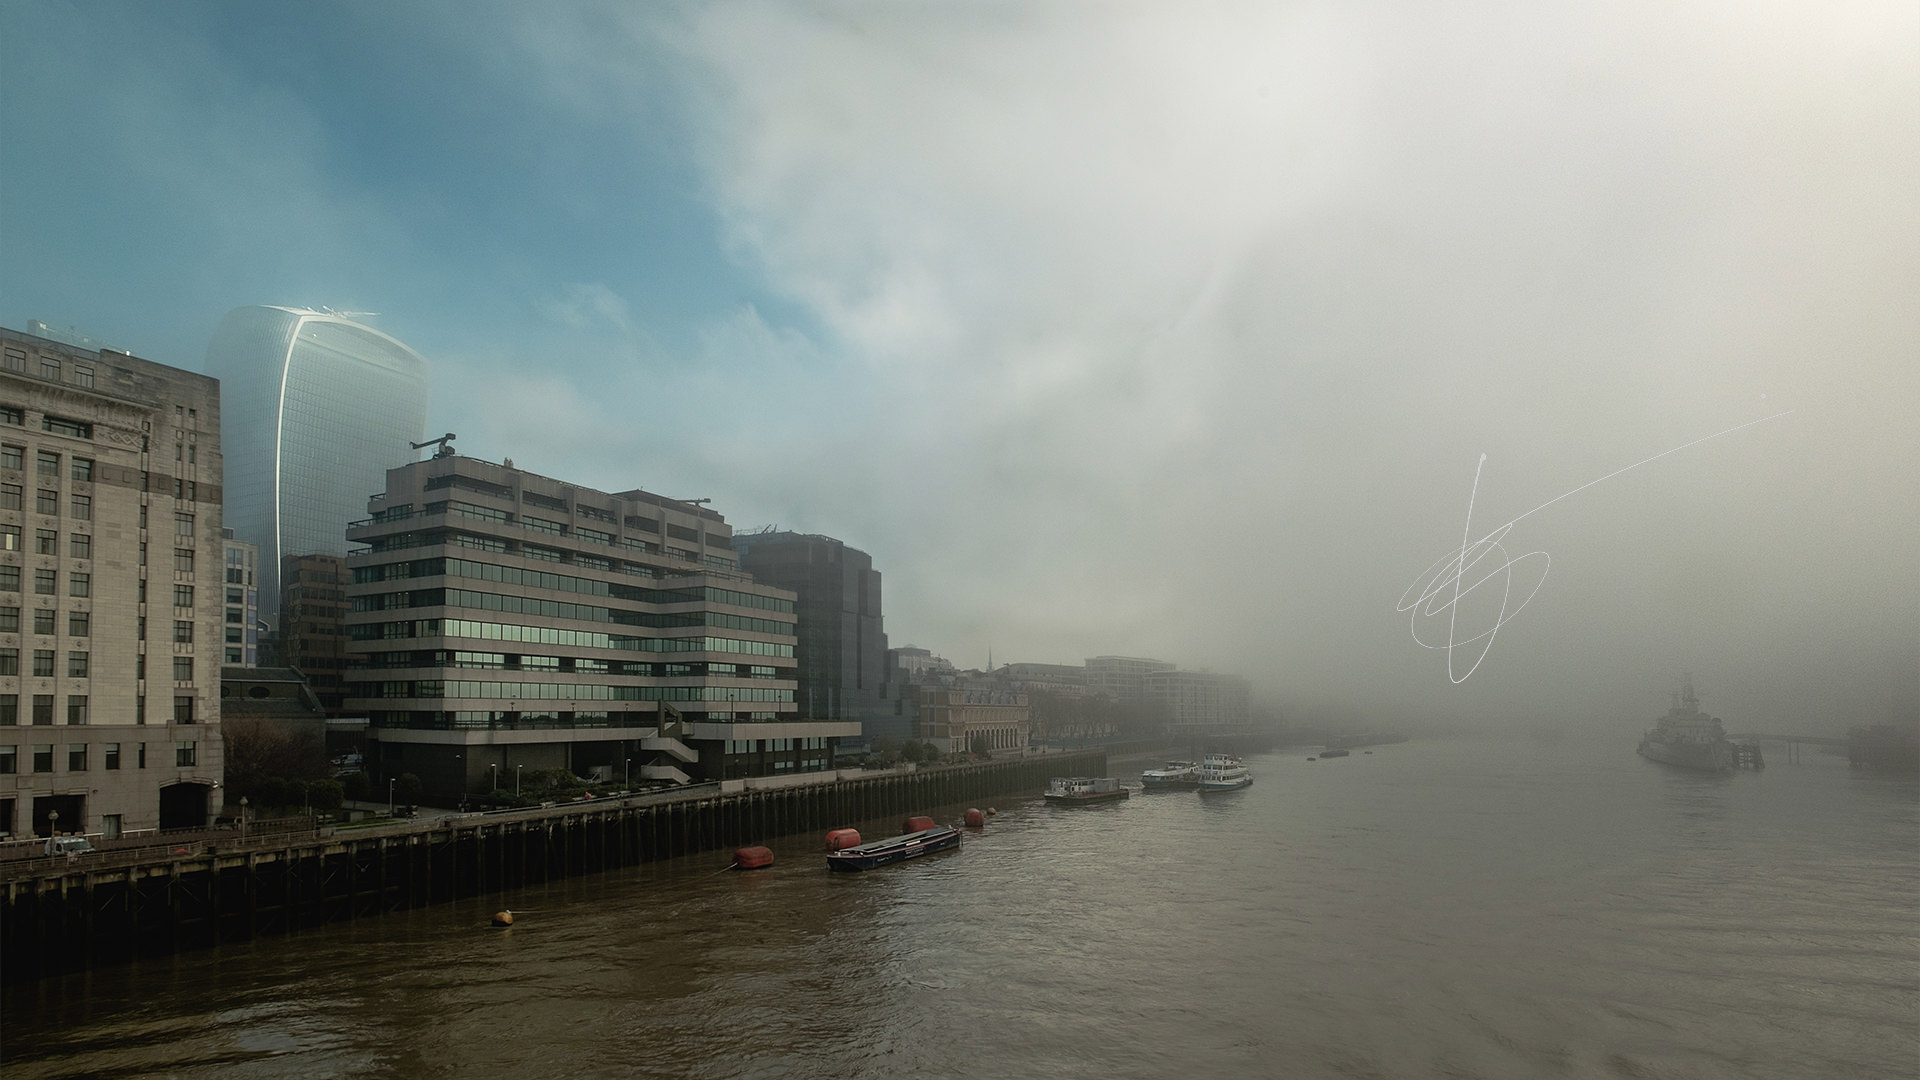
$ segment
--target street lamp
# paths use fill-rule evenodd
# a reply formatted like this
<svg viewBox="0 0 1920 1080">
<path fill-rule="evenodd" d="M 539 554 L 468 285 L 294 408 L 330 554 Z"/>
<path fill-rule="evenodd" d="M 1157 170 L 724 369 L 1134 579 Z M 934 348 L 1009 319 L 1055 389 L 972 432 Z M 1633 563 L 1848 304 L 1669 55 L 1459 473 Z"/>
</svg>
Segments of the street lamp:
<svg viewBox="0 0 1920 1080">
<path fill-rule="evenodd" d="M 389 812 L 389 818 L 395 817 L 395 785 L 398 779 L 390 777 L 389 786 L 390 805 Z"/>
<path fill-rule="evenodd" d="M 625 779 L 623 783 L 624 787 L 630 788 L 631 778 L 631 757 L 625 759 Z"/>
<path fill-rule="evenodd" d="M 521 771 L 524 765 L 516 764 L 515 769 L 515 797 L 519 797 L 521 790 Z"/>
<path fill-rule="evenodd" d="M 492 771 L 492 776 L 490 788 L 490 793 L 499 790 L 498 779 L 498 775 L 499 763 L 490 763 L 490 768 Z"/>
<path fill-rule="evenodd" d="M 48 815 L 49 819 L 49 836 L 58 836 L 57 824 L 59 815 L 57 810 L 50 810 Z"/>
<path fill-rule="evenodd" d="M 240 822 L 241 836 L 242 840 L 245 841 L 247 830 L 247 817 L 249 802 L 249 798 L 243 794 L 240 800 L 241 818 Z"/>
</svg>

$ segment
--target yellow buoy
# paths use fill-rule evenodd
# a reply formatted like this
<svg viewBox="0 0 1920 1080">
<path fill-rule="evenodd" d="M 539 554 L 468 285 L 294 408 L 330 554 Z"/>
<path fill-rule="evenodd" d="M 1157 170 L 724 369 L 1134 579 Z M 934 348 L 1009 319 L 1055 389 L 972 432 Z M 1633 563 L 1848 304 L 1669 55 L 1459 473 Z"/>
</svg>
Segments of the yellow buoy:
<svg viewBox="0 0 1920 1080">
<path fill-rule="evenodd" d="M 513 922 L 513 918 L 512 913 L 508 910 L 502 910 L 495 913 L 492 918 L 492 926 L 498 928 L 510 927 Z"/>
</svg>

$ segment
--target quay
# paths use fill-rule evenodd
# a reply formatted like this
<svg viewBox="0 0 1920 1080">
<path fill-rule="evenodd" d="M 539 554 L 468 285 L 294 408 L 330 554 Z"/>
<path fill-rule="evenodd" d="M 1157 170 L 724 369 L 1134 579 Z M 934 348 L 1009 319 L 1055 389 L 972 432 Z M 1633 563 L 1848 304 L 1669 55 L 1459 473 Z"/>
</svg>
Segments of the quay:
<svg viewBox="0 0 1920 1080">
<path fill-rule="evenodd" d="M 209 843 L 0 862 L 0 975 L 10 984 L 116 963 L 510 890 L 522 886 L 882 818 L 1043 788 L 1054 774 L 1101 775 L 1106 769 L 1105 751 L 1091 750 L 965 765 L 864 774 L 847 769 L 831 782 L 758 787 L 739 781 L 626 797 L 377 826 L 241 838 L 231 833 Z"/>
</svg>

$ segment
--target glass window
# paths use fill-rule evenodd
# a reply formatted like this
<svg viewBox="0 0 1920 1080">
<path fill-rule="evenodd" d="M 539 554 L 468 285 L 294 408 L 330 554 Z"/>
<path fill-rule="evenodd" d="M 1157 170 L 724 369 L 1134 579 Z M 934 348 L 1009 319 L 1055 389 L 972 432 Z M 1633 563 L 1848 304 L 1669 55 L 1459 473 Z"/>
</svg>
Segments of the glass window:
<svg viewBox="0 0 1920 1080">
<path fill-rule="evenodd" d="M 172 664 L 174 682 L 190 682 L 193 678 L 194 661 L 192 657 L 174 657 Z"/>
<path fill-rule="evenodd" d="M 0 525 L 0 550 L 11 551 L 19 551 L 22 547 L 22 531 L 19 525 Z"/>
<path fill-rule="evenodd" d="M 35 548 L 35 553 L 41 555 L 58 555 L 58 535 L 56 531 L 44 529 L 36 529 L 35 534 L 36 539 Z"/>
<path fill-rule="evenodd" d="M 34 634 L 51 635 L 56 634 L 56 623 L 57 613 L 51 609 L 36 609 L 33 614 Z"/>
<path fill-rule="evenodd" d="M 193 549 L 187 549 L 175 548 L 174 553 L 174 571 L 181 573 L 194 573 L 194 559 L 195 553 Z"/>
<path fill-rule="evenodd" d="M 20 568 L 16 566 L 0 566 L 0 591 L 18 593 L 20 589 Z"/>
<path fill-rule="evenodd" d="M 90 614 L 86 612 L 70 612 L 69 621 L 68 636 L 78 638 L 90 637 Z"/>
<path fill-rule="evenodd" d="M 38 677 L 53 677 L 55 673 L 55 650 L 35 650 L 33 656 L 33 676 Z"/>
<path fill-rule="evenodd" d="M 70 517 L 76 520 L 92 520 L 92 513 L 93 501 L 91 496 L 75 494 L 70 498 Z"/>
<path fill-rule="evenodd" d="M 92 459 L 77 457 L 71 458 L 71 468 L 70 475 L 73 480 L 78 481 L 89 482 L 93 480 L 94 463 Z"/>
<path fill-rule="evenodd" d="M 92 438 L 92 424 L 51 415 L 43 415 L 42 429 L 47 432 L 79 438 Z"/>
<path fill-rule="evenodd" d="M 36 455 L 36 471 L 39 476 L 59 476 L 60 455 L 54 452 L 46 451 L 39 451 Z"/>
<path fill-rule="evenodd" d="M 48 726 L 52 724 L 53 720 L 54 699 L 52 695 L 34 695 L 32 701 L 32 723 L 37 726 Z"/>
<path fill-rule="evenodd" d="M 53 746 L 49 744 L 35 744 L 33 748 L 33 773 L 53 773 Z"/>
<path fill-rule="evenodd" d="M 69 573 L 70 595 L 74 597 L 90 597 L 90 585 L 91 573 L 74 571 Z"/>
<path fill-rule="evenodd" d="M 86 725 L 89 721 L 89 697 L 84 695 L 75 695 L 68 698 L 68 724 L 75 726 Z"/>
<path fill-rule="evenodd" d="M 70 534 L 69 545 L 69 557 L 81 559 L 87 559 L 91 557 L 91 538 L 89 534 L 77 534 Z"/>
<path fill-rule="evenodd" d="M 87 744 L 81 744 L 67 744 L 68 758 L 67 771 L 75 772 L 88 771 L 88 749 Z"/>
<path fill-rule="evenodd" d="M 176 525 L 175 534 L 182 536 L 194 536 L 194 515 L 190 513 L 177 513 L 174 515 Z"/>
<path fill-rule="evenodd" d="M 57 516 L 59 503 L 58 492 L 50 489 L 38 489 L 36 500 L 36 512 L 47 516 Z"/>
<path fill-rule="evenodd" d="M 91 388 L 94 384 L 94 368 L 75 364 L 73 381 L 75 385 L 87 388 Z"/>
<path fill-rule="evenodd" d="M 193 741 L 181 741 L 175 743 L 176 755 L 176 767 L 188 767 L 197 765 L 197 744 Z"/>
<path fill-rule="evenodd" d="M 40 372 L 42 378 L 56 381 L 60 378 L 61 366 L 58 361 L 42 357 L 40 363 Z"/>
<path fill-rule="evenodd" d="M 110 771 L 116 771 L 120 769 L 120 757 L 121 743 L 104 743 L 103 748 L 103 769 Z"/>
<path fill-rule="evenodd" d="M 34 590 L 36 595 L 56 595 L 57 589 L 56 571 L 49 569 L 36 569 L 34 573 L 35 585 Z"/>
<path fill-rule="evenodd" d="M 16 606 L 10 607 L 0 606 L 0 633 L 18 633 L 20 628 L 20 609 Z"/>
<path fill-rule="evenodd" d="M 173 641 L 177 643 L 191 643 L 193 639 L 194 622 L 186 620 L 175 620 L 173 626 Z"/>
<path fill-rule="evenodd" d="M 24 489 L 20 484 L 0 484 L 0 509 L 13 510 L 22 510 Z"/>
<path fill-rule="evenodd" d="M 173 602 L 175 607 L 182 608 L 192 608 L 194 603 L 194 593 L 193 586 L 185 585 L 174 585 L 173 590 Z"/>
<path fill-rule="evenodd" d="M 90 653 L 83 651 L 71 651 L 69 655 L 69 664 L 68 677 L 73 678 L 88 678 Z"/>
<path fill-rule="evenodd" d="M 174 724 L 192 724 L 194 720 L 194 698 L 190 696 L 179 696 L 174 698 Z"/>
<path fill-rule="evenodd" d="M 9 445 L 0 445 L 0 468 L 19 470 L 24 468 L 24 447 Z"/>
<path fill-rule="evenodd" d="M 9 775 L 17 773 L 17 747 L 13 745 L 0 746 L 0 775 Z"/>
<path fill-rule="evenodd" d="M 0 648 L 0 675 L 9 676 L 18 676 L 20 669 L 20 651 L 16 648 Z"/>
</svg>

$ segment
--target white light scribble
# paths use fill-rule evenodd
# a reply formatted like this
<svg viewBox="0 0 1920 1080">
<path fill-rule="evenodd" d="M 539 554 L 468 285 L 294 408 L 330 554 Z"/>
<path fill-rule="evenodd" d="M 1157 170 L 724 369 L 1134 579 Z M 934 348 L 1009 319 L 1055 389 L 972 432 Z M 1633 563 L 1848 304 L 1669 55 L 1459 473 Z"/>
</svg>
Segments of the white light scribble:
<svg viewBox="0 0 1920 1080">
<path fill-rule="evenodd" d="M 1449 679 L 1456 685 L 1473 675 L 1490 651 L 1500 628 L 1517 616 L 1541 589 L 1552 563 L 1545 551 L 1534 551 L 1513 559 L 1502 542 L 1518 522 L 1586 488 L 1684 449 L 1791 413 L 1789 409 L 1688 442 L 1607 474 L 1560 495 L 1504 523 L 1478 540 L 1471 540 L 1473 508 L 1481 472 L 1488 457 L 1482 452 L 1477 467 L 1461 547 L 1441 556 L 1423 572 L 1403 594 L 1395 611 L 1410 614 L 1410 628 L 1414 641 L 1426 648 L 1446 650 Z M 1460 601 L 1496 577 L 1502 578 L 1500 607 L 1491 624 L 1470 637 L 1462 638 L 1459 616 Z M 1516 567 L 1538 568 L 1539 575 L 1518 605 L 1514 604 Z M 1464 674 L 1456 674 L 1455 651 L 1483 641 L 1479 652 Z M 1421 624 L 1438 622 L 1444 617 L 1446 623 L 1445 642 L 1422 639 Z M 1463 585 L 1466 574 L 1496 554 L 1502 560 L 1470 585 Z M 1463 630 L 1474 630 L 1472 623 Z"/>
</svg>

